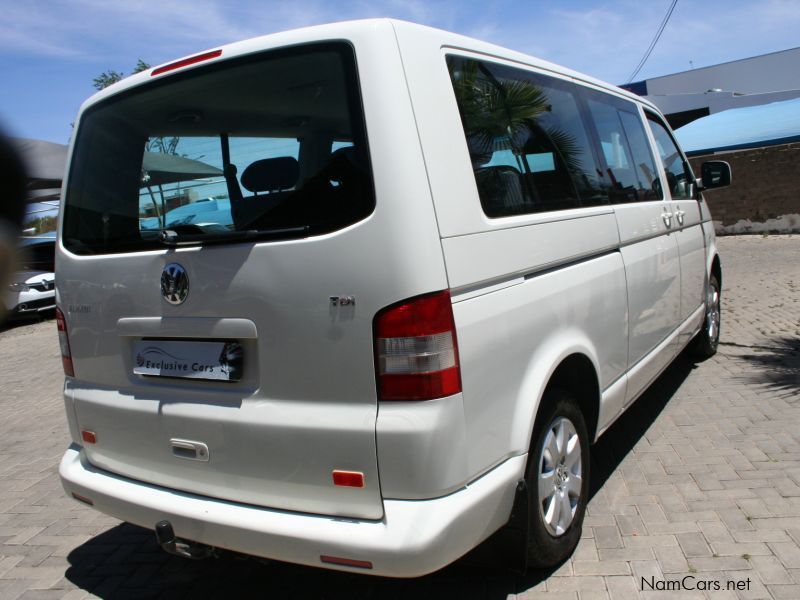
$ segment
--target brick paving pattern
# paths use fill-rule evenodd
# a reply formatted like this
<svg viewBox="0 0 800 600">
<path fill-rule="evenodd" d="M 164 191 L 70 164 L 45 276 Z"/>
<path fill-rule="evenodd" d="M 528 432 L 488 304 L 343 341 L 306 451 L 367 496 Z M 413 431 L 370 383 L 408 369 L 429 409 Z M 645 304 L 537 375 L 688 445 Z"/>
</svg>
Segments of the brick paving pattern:
<svg viewBox="0 0 800 600">
<path fill-rule="evenodd" d="M 61 397 L 62 375 L 54 321 L 8 326 L 0 330 L 0 598 L 146 598 L 150 597 L 375 598 L 599 599 L 614 598 L 800 598 L 800 288 L 800 236 L 722 238 L 720 243 L 723 265 L 723 337 L 718 355 L 700 364 L 681 356 L 594 448 L 591 498 L 580 545 L 571 559 L 552 572 L 533 572 L 523 577 L 481 563 L 474 555 L 436 574 L 416 580 L 383 579 L 228 556 L 199 563 L 171 557 L 157 548 L 151 532 L 109 518 L 64 497 L 55 470 L 68 441 Z M 697 588 L 701 581 L 720 582 L 721 591 L 651 591 L 646 582 L 680 581 L 687 575 Z M 740 589 L 726 589 L 729 582 L 740 582 Z"/>
</svg>

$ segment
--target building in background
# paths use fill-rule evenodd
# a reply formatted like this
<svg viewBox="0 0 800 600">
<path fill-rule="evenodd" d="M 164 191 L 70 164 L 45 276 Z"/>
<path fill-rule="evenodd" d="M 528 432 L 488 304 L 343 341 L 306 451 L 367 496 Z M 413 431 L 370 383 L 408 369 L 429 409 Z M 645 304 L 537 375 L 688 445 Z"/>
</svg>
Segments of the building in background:
<svg viewBox="0 0 800 600">
<path fill-rule="evenodd" d="M 666 114 L 682 146 L 690 156 L 696 174 L 703 160 L 714 158 L 729 161 L 733 170 L 733 186 L 707 195 L 718 234 L 755 233 L 800 233 L 800 47 L 782 51 L 644 80 L 621 86 L 652 101 Z"/>
<path fill-rule="evenodd" d="M 733 109 L 762 105 L 800 98 L 800 47 L 700 68 L 626 84 L 621 87 L 646 98 L 658 106 L 667 117 L 672 127 L 676 129 L 693 121 L 709 115 Z"/>
</svg>

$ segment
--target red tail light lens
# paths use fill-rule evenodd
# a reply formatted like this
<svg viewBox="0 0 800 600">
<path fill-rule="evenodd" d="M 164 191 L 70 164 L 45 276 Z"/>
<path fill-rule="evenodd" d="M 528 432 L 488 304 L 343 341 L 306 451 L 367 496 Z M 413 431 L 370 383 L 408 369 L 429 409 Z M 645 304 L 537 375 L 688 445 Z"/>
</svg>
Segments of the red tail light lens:
<svg viewBox="0 0 800 600">
<path fill-rule="evenodd" d="M 62 357 L 62 363 L 64 371 L 67 376 L 75 377 L 68 336 L 66 321 L 63 313 L 60 308 L 56 308 L 56 319 L 60 346 Z"/>
<path fill-rule="evenodd" d="M 379 400 L 426 400 L 444 397 L 460 392 L 461 386 L 457 341 L 450 292 L 446 290 L 429 295 L 418 297 L 384 309 L 375 318 L 375 345 Z"/>
</svg>

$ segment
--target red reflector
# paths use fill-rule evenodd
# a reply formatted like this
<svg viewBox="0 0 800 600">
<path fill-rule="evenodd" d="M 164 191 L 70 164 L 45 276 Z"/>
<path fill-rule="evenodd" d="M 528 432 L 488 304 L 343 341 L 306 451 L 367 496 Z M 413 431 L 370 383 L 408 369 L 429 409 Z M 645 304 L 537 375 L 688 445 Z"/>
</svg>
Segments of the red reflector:
<svg viewBox="0 0 800 600">
<path fill-rule="evenodd" d="M 450 291 L 445 290 L 411 299 L 386 308 L 376 315 L 374 325 L 376 370 L 378 377 L 379 400 L 426 400 L 445 397 L 462 392 L 457 341 Z"/>
<path fill-rule="evenodd" d="M 83 441 L 90 444 L 95 444 L 97 440 L 96 435 L 94 432 L 86 430 L 82 430 L 81 433 Z"/>
<path fill-rule="evenodd" d="M 93 506 L 93 501 L 90 499 L 80 495 L 74 492 L 72 492 L 72 497 L 77 500 L 90 506 Z"/>
<path fill-rule="evenodd" d="M 56 311 L 56 318 L 58 334 L 62 357 L 62 363 L 63 369 L 66 375 L 71 377 L 75 376 L 72 360 L 66 322 L 63 312 L 57 306 Z"/>
<path fill-rule="evenodd" d="M 64 371 L 66 376 L 74 377 L 74 369 L 71 357 L 62 356 L 62 367 Z"/>
<path fill-rule="evenodd" d="M 177 61 L 157 68 L 152 71 L 151 76 L 155 76 L 166 72 L 208 60 L 219 57 L 222 53 L 222 49 L 218 49 Z"/>
<path fill-rule="evenodd" d="M 334 470 L 332 476 L 334 485 L 339 486 L 362 488 L 365 486 L 364 477 L 363 473 L 357 472 Z"/>
<path fill-rule="evenodd" d="M 320 558 L 322 562 L 327 563 L 348 566 L 361 568 L 372 569 L 373 565 L 371 561 L 367 561 L 344 558 L 325 555 L 321 555 Z"/>
</svg>

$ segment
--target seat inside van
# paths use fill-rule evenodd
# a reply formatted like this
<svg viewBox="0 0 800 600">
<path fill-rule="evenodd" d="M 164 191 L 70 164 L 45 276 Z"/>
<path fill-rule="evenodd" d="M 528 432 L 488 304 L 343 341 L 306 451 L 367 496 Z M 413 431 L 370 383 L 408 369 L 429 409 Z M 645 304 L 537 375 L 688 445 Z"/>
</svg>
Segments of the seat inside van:
<svg viewBox="0 0 800 600">
<path fill-rule="evenodd" d="M 233 193 L 231 199 L 231 213 L 237 229 L 242 230 L 246 229 L 248 225 L 263 217 L 285 201 L 291 194 L 299 179 L 299 164 L 296 158 L 289 156 L 284 156 L 257 160 L 246 167 L 242 173 L 240 180 L 242 185 L 247 191 L 252 192 L 251 196 L 235 198 Z"/>
</svg>

